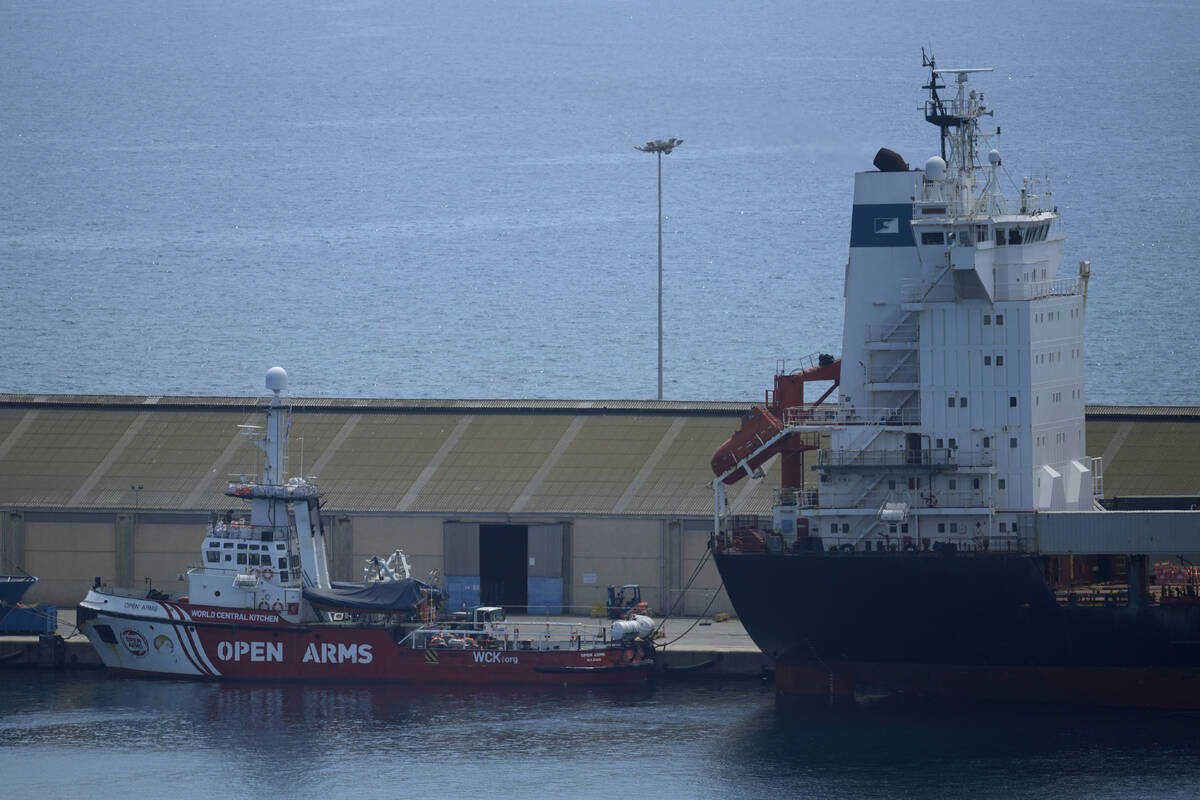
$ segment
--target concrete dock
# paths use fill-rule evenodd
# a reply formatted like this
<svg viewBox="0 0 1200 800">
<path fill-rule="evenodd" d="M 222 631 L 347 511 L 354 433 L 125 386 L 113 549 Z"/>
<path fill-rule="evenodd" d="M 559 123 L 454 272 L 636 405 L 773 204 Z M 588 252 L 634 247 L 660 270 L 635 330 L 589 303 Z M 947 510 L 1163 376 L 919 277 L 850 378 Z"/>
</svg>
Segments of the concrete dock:
<svg viewBox="0 0 1200 800">
<path fill-rule="evenodd" d="M 753 642 L 737 618 L 717 623 L 711 618 L 670 618 L 662 627 L 663 635 L 656 640 L 658 647 L 656 674 L 664 679 L 712 677 L 739 679 L 769 678 L 773 676 L 773 665 Z M 102 669 L 103 665 L 91 644 L 75 627 L 75 610 L 59 608 L 57 634 L 0 636 L 0 667 L 37 667 L 47 669 L 66 669 L 71 668 Z M 587 617 L 553 617 L 554 622 L 576 622 L 592 626 L 604 620 Z M 513 616 L 508 619 L 532 626 L 547 620 L 544 616 Z"/>
</svg>

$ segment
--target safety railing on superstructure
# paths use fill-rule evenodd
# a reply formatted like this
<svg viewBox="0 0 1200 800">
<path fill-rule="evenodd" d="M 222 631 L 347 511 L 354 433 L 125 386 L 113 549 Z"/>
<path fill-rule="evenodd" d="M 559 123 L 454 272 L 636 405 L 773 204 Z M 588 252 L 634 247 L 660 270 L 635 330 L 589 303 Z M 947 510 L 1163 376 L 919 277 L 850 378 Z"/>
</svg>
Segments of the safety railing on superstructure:
<svg viewBox="0 0 1200 800">
<path fill-rule="evenodd" d="M 937 449 L 908 450 L 904 449 L 886 450 L 843 450 L 823 449 L 818 451 L 818 467 L 909 467 L 914 466 L 953 467 L 958 465 L 958 453 L 956 449 L 941 448 Z"/>
<path fill-rule="evenodd" d="M 806 487 L 802 488 L 782 488 L 774 489 L 772 495 L 772 506 L 797 506 L 801 508 L 815 508 L 819 506 L 819 494 L 817 488 Z"/>
<path fill-rule="evenodd" d="M 776 366 L 776 373 L 781 375 L 790 374 L 796 374 L 820 367 L 831 366 L 836 359 L 831 355 L 823 353 L 812 353 L 798 358 L 788 359 L 777 359 Z"/>
<path fill-rule="evenodd" d="M 1038 299 L 1048 297 L 1077 295 L 1083 292 L 1083 282 L 1077 277 L 1040 281 L 997 283 L 993 291 L 993 300 L 998 301 L 1017 301 Z M 934 287 L 928 282 L 916 280 L 908 280 L 901 283 L 900 296 L 901 302 L 916 303 L 925 300 Z M 873 341 L 887 341 L 883 340 L 868 340 Z"/>
<path fill-rule="evenodd" d="M 418 649 L 488 649 L 528 651 L 592 649 L 605 646 L 609 641 L 607 627 L 602 625 L 586 625 L 580 622 L 520 621 L 510 619 L 500 623 L 445 622 L 431 623 L 410 631 L 397 644 Z"/>
<path fill-rule="evenodd" d="M 996 285 L 994 292 L 995 301 L 1011 301 L 1030 300 L 1058 296 L 1069 296 L 1083 293 L 1083 284 L 1080 278 L 1076 277 L 1051 280 L 1024 282 L 1013 282 Z"/>
<path fill-rule="evenodd" d="M 717 542 L 722 550 L 734 552 L 760 552 L 784 554 L 821 552 L 851 556 L 880 554 L 951 553 L 988 555 L 1021 554 L 1033 552 L 1032 539 L 1018 535 L 1005 534 L 946 537 L 944 533 L 931 536 L 874 534 L 869 539 L 856 534 L 840 535 L 812 532 L 806 537 L 793 538 L 784 536 L 770 529 L 743 527 L 729 529 Z"/>
<path fill-rule="evenodd" d="M 840 407 L 828 404 L 816 405 L 808 405 L 786 408 L 783 412 L 783 422 L 790 427 L 812 425 L 869 425 L 912 426 L 921 424 L 919 411 L 913 409 Z"/>
</svg>

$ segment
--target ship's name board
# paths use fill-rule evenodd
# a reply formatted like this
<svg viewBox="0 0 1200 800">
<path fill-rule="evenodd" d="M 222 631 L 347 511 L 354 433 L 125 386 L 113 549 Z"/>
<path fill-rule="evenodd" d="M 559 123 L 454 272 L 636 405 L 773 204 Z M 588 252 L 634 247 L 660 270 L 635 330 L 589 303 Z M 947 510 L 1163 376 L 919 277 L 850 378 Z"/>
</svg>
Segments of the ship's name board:
<svg viewBox="0 0 1200 800">
<path fill-rule="evenodd" d="M 196 620 L 231 622 L 245 622 L 279 624 L 284 621 L 275 614 L 262 613 L 251 611 L 229 610 L 214 610 L 194 608 L 189 611 L 192 618 Z"/>
<path fill-rule="evenodd" d="M 302 663 L 349 663 L 368 664 L 373 661 L 372 644 L 309 643 L 302 658 Z M 253 641 L 220 641 L 217 646 L 217 657 L 223 661 L 284 662 L 284 646 L 282 642 Z"/>
</svg>

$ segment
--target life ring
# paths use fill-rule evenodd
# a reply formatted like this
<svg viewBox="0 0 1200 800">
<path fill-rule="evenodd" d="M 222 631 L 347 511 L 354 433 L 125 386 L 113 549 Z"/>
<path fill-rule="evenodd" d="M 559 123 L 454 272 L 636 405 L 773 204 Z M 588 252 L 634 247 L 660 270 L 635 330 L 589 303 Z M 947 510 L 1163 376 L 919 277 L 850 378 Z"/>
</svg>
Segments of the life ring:
<svg viewBox="0 0 1200 800">
<path fill-rule="evenodd" d="M 254 575 L 252 576 L 258 577 L 260 573 L 259 569 L 255 567 L 253 567 L 249 569 L 249 574 Z"/>
<path fill-rule="evenodd" d="M 281 612 L 283 609 L 283 604 L 277 600 L 272 605 L 270 609 L 277 612 Z"/>
<path fill-rule="evenodd" d="M 261 610 L 269 610 L 269 604 L 265 599 L 258 604 L 258 608 Z"/>
<path fill-rule="evenodd" d="M 925 497 L 925 501 L 927 506 L 932 507 L 936 507 L 938 503 L 937 498 L 931 494 L 931 495 Z"/>
<path fill-rule="evenodd" d="M 261 576 L 263 580 L 271 580 L 274 576 L 274 572 L 272 568 L 268 567 L 261 570 Z"/>
</svg>

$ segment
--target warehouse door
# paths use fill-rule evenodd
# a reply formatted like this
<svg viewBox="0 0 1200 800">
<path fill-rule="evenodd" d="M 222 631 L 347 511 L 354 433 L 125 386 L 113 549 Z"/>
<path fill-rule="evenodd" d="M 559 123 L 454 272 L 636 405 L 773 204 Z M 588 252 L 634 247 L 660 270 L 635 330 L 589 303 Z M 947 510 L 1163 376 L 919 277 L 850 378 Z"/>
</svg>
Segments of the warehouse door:
<svg viewBox="0 0 1200 800">
<path fill-rule="evenodd" d="M 523 525 L 480 524 L 479 530 L 480 604 L 503 606 L 508 613 L 526 613 L 528 604 L 528 527 Z"/>
</svg>

